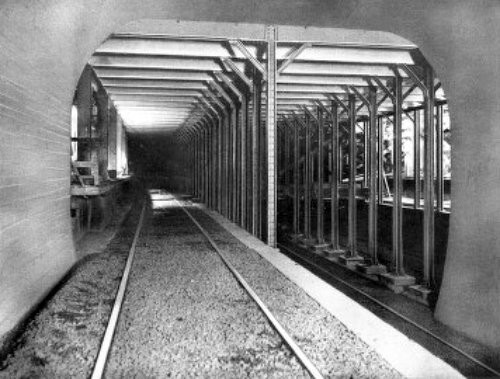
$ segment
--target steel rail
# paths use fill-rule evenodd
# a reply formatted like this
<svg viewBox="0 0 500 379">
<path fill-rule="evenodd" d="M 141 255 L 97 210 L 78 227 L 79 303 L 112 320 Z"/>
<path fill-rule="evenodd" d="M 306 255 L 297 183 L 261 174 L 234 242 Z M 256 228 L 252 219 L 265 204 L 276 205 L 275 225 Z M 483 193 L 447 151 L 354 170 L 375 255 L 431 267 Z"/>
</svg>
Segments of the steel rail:
<svg viewBox="0 0 500 379">
<path fill-rule="evenodd" d="M 92 372 L 91 379 L 101 379 L 103 376 L 112 342 L 123 302 L 134 257 L 137 243 L 143 224 L 146 205 L 146 200 L 143 204 L 139 220 L 134 236 L 133 240 L 126 263 L 123 275 L 121 279 L 115 300 L 108 322 L 98 355 Z"/>
<path fill-rule="evenodd" d="M 285 250 L 290 254 L 298 258 L 318 270 L 332 279 L 342 284 L 361 295 L 398 317 L 415 327 L 426 334 L 432 337 L 453 350 L 462 355 L 483 368 L 496 376 L 500 377 L 500 372 L 480 361 L 468 353 L 439 336 L 406 316 L 360 289 L 346 281 L 335 276 L 325 268 L 313 262 L 284 244 L 278 243 L 278 248 Z"/>
<path fill-rule="evenodd" d="M 275 317 L 269 309 L 250 286 L 247 282 L 231 263 L 225 255 L 216 244 L 206 231 L 180 201 L 175 198 L 175 200 L 181 208 L 188 216 L 198 228 L 208 241 L 213 248 L 236 279 L 258 306 L 275 329 L 280 335 L 293 352 L 300 362 L 313 378 L 323 378 L 323 376 L 318 369 L 306 355 Z"/>
</svg>

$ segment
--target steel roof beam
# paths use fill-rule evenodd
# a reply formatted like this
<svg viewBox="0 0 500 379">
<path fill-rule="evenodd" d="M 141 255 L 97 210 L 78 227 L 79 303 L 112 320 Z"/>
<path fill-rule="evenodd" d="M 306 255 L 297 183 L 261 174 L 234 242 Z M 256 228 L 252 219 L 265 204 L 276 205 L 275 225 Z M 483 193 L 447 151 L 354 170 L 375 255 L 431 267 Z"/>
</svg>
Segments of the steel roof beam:
<svg viewBox="0 0 500 379">
<path fill-rule="evenodd" d="M 291 84 L 316 85 L 326 86 L 339 85 L 346 85 L 365 86 L 367 85 L 364 80 L 358 77 L 340 77 L 332 76 L 310 75 L 285 75 L 283 74 L 278 77 L 278 84 L 282 85 L 285 84 Z"/>
<path fill-rule="evenodd" d="M 195 57 L 218 57 L 245 58 L 245 56 L 240 50 L 235 50 L 234 54 L 224 46 L 224 41 L 202 41 L 184 40 L 152 39 L 147 38 L 141 39 L 132 39 L 110 38 L 101 45 L 96 51 L 97 54 L 117 54 L 140 55 L 174 56 Z M 250 54 L 255 55 L 256 47 L 247 44 L 247 48 Z"/>
<path fill-rule="evenodd" d="M 202 81 L 211 80 L 210 75 L 204 71 L 183 71 L 179 70 L 157 69 L 128 68 L 110 67 L 96 67 L 95 70 L 100 79 L 134 79 L 143 80 L 147 79 L 152 80 L 171 80 L 194 81 Z"/>
<path fill-rule="evenodd" d="M 325 85 L 323 86 L 317 85 L 295 84 L 278 84 L 277 88 L 277 92 L 290 92 L 313 93 L 319 93 L 338 92 L 342 92 L 342 86 L 329 86 Z"/>
<path fill-rule="evenodd" d="M 389 67 L 381 65 L 361 64 L 347 64 L 343 63 L 339 64 L 333 63 L 303 63 L 295 62 L 291 64 L 284 70 L 286 74 L 313 75 L 339 76 L 360 77 L 372 76 L 373 77 L 394 77 L 394 72 Z M 406 77 L 408 75 L 404 74 L 402 76 Z"/>
<path fill-rule="evenodd" d="M 118 79 L 101 79 L 103 86 L 107 88 L 153 88 L 176 89 L 203 89 L 207 86 L 201 81 L 172 81 L 150 80 L 144 80 Z"/>
<path fill-rule="evenodd" d="M 351 63 L 355 64 L 360 63 L 370 62 L 370 64 L 404 64 L 413 65 L 414 62 L 409 51 L 393 49 L 391 50 L 387 49 L 382 51 L 373 49 L 367 49 L 360 47 L 343 47 L 321 46 L 312 46 L 306 50 L 301 52 L 295 57 L 295 61 L 315 61 L 328 62 Z"/>
<path fill-rule="evenodd" d="M 108 88 L 107 92 L 112 95 L 118 94 L 135 95 L 166 96 L 170 96 L 191 97 L 195 97 L 200 96 L 201 92 L 197 90 L 169 89 L 155 89 L 153 88 L 141 90 L 142 89 L 114 88 Z"/>
<path fill-rule="evenodd" d="M 90 60 L 90 64 L 96 68 L 101 68 L 105 67 L 114 68 L 120 67 L 128 69 L 166 69 L 178 71 L 222 71 L 222 68 L 216 59 L 175 58 L 169 57 L 134 56 L 110 56 L 93 56 Z M 240 70 L 244 69 L 244 62 L 233 62 Z"/>
</svg>

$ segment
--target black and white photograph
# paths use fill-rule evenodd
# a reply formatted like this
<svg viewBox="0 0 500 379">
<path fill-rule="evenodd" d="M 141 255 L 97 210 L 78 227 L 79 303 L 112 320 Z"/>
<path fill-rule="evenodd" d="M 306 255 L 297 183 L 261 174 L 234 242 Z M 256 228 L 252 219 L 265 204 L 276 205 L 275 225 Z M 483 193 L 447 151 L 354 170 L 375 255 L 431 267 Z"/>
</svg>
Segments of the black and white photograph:
<svg viewBox="0 0 500 379">
<path fill-rule="evenodd" d="M 417 378 L 500 378 L 500 0 L 0 0 L 0 376 L 7 379 L 126 378 Z"/>
</svg>

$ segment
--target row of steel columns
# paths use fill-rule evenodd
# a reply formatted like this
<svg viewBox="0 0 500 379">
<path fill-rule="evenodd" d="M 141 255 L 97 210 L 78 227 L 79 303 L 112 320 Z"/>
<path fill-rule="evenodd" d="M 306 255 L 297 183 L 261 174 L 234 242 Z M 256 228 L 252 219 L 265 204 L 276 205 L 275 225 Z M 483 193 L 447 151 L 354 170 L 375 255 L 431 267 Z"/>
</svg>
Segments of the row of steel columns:
<svg viewBox="0 0 500 379">
<path fill-rule="evenodd" d="M 293 210 L 293 236 L 315 249 L 319 248 L 342 259 L 345 263 L 364 262 L 364 271 L 373 274 L 381 274 L 398 283 L 412 284 L 414 279 L 405 273 L 403 258 L 403 228 L 402 133 L 403 97 L 401 76 L 395 75 L 391 97 L 394 108 L 392 115 L 393 125 L 393 153 L 392 258 L 388 268 L 379 265 L 378 232 L 378 209 L 384 198 L 385 181 L 382 161 L 383 139 L 377 100 L 377 87 L 371 86 L 366 97 L 354 89 L 348 92 L 347 101 L 333 100 L 328 108 L 319 103 L 314 113 L 306 107 L 303 113 L 284 117 L 279 129 L 283 147 L 280 153 L 280 181 L 285 187 L 292 188 Z M 422 285 L 432 288 L 434 279 L 434 199 L 436 190 L 441 198 L 441 211 L 443 187 L 442 181 L 435 186 L 435 156 L 440 160 L 442 152 L 439 148 L 435 149 L 434 135 L 441 136 L 440 106 L 438 107 L 437 122 L 434 122 L 434 77 L 431 69 L 427 67 L 424 80 L 419 84 L 424 93 L 424 154 L 423 259 L 424 272 Z M 342 147 L 341 138 L 348 138 L 349 173 L 347 186 L 348 234 L 346 246 L 341 249 L 339 231 L 339 209 L 341 189 L 345 187 L 341 182 Z M 364 121 L 365 155 L 365 168 L 363 184 L 358 184 L 356 127 L 358 122 L 356 99 L 361 99 L 368 110 L 368 118 Z M 368 207 L 368 223 L 367 250 L 364 258 L 358 254 L 357 239 L 357 209 L 361 187 L 366 187 Z M 331 224 L 329 246 L 325 249 L 324 224 L 324 186 L 325 145 L 328 149 L 329 193 L 331 200 Z M 417 208 L 420 203 L 420 121 L 419 112 L 415 112 L 414 122 L 415 128 L 415 172 Z M 314 236 L 311 227 L 313 194 L 317 204 L 316 229 Z M 314 186 L 314 170 L 316 170 L 316 186 Z M 437 171 L 443 162 L 437 162 Z"/>
<path fill-rule="evenodd" d="M 276 246 L 276 186 L 276 104 L 276 61 L 275 57 L 276 45 L 275 28 L 270 26 L 268 30 L 267 52 L 268 60 L 265 69 L 253 68 L 251 83 L 229 81 L 224 75 L 219 76 L 229 90 L 230 94 L 215 80 L 209 83 L 214 92 L 223 98 L 224 103 L 210 92 L 210 101 L 204 100 L 205 115 L 189 129 L 189 149 L 192 162 L 187 162 L 191 172 L 192 194 L 208 206 L 252 233 L 272 246 Z M 261 104 L 264 81 L 266 85 L 265 115 L 263 118 Z"/>
</svg>

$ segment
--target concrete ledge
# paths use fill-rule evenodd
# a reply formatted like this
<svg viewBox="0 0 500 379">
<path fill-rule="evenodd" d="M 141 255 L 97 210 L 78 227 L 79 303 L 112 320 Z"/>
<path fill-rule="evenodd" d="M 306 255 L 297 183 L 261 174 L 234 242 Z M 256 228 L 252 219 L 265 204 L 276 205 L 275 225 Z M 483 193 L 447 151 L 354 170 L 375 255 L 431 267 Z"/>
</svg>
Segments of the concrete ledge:
<svg viewBox="0 0 500 379">
<path fill-rule="evenodd" d="M 418 344 L 324 281 L 320 279 L 284 255 L 277 249 L 271 248 L 246 231 L 226 219 L 217 213 L 198 206 L 201 209 L 230 233 L 248 247 L 255 251 L 274 266 L 291 281 L 300 287 L 310 296 L 375 350 L 397 370 L 406 377 L 415 378 L 464 378 L 459 372 Z"/>
</svg>

